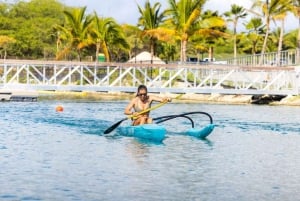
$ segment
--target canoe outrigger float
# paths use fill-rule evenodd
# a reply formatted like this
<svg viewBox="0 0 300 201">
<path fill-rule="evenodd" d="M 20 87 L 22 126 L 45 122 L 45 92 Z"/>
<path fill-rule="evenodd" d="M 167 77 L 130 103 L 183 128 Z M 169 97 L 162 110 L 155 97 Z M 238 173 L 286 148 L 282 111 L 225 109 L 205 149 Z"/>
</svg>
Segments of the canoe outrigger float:
<svg viewBox="0 0 300 201">
<path fill-rule="evenodd" d="M 188 119 L 191 122 L 192 128 L 188 129 L 185 133 L 187 135 L 192 136 L 203 139 L 207 137 L 213 130 L 215 126 L 213 122 L 212 116 L 205 112 L 190 112 L 188 113 L 184 113 L 176 115 L 160 116 L 162 117 L 152 118 L 155 123 L 151 124 L 147 124 L 135 126 L 123 126 L 119 128 L 120 134 L 126 136 L 130 136 L 139 138 L 158 142 L 162 142 L 166 137 L 166 133 L 167 131 L 165 127 L 161 125 L 157 125 L 160 123 L 177 118 L 179 118 L 179 117 Z M 209 117 L 210 123 L 201 129 L 193 127 L 195 126 L 193 119 L 189 116 L 187 115 L 191 115 L 193 114 L 203 114 Z"/>
</svg>

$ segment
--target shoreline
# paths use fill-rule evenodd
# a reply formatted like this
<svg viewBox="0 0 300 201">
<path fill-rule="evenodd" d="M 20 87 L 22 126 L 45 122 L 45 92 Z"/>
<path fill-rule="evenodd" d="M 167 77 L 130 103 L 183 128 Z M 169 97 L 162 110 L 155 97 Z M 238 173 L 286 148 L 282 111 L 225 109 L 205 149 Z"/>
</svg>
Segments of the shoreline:
<svg viewBox="0 0 300 201">
<path fill-rule="evenodd" d="M 134 93 L 114 92 L 73 92 L 51 91 L 38 91 L 38 100 L 86 100 L 90 101 L 115 100 L 115 101 L 120 100 L 130 100 L 134 95 Z M 219 104 L 229 104 L 233 105 L 244 104 L 253 104 L 253 95 L 232 95 L 210 94 L 185 94 L 178 100 L 173 100 L 174 102 L 189 103 L 196 103 Z M 288 96 L 283 98 L 279 101 L 272 101 L 269 103 L 263 105 L 286 106 L 300 106 L 300 95 L 296 96 Z M 178 94 L 154 94 L 160 96 L 167 96 L 173 98 Z"/>
</svg>

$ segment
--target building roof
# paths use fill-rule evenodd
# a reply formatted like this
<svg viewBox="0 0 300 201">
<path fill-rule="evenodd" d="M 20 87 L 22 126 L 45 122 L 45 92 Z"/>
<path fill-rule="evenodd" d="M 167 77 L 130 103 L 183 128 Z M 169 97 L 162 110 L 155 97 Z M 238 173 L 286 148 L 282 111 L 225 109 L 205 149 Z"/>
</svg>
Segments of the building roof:
<svg viewBox="0 0 300 201">
<path fill-rule="evenodd" d="M 158 64 L 164 64 L 166 63 L 159 58 L 160 57 L 153 56 L 153 58 L 151 57 L 151 53 L 150 53 L 146 51 L 145 51 L 143 52 L 142 52 L 134 57 L 127 61 L 129 63 L 136 63 L 151 64 L 149 63 Z"/>
</svg>

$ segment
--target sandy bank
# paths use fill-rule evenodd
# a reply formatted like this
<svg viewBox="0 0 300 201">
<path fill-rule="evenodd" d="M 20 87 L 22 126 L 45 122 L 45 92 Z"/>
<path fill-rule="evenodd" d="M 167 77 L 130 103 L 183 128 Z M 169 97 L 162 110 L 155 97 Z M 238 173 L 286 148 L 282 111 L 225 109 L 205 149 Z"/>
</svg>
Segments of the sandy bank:
<svg viewBox="0 0 300 201">
<path fill-rule="evenodd" d="M 296 96 L 288 96 L 280 101 L 276 102 L 273 102 L 269 105 L 280 105 L 295 106 L 300 106 L 300 95 Z"/>
<path fill-rule="evenodd" d="M 42 91 L 38 91 L 38 99 L 41 100 L 86 100 L 90 101 L 113 100 L 130 100 L 136 94 L 131 93 L 111 92 L 107 93 L 103 92 L 74 92 Z M 232 95 L 210 94 L 185 94 L 178 100 L 172 100 L 178 102 L 193 102 L 219 104 L 251 104 L 252 100 L 252 95 Z M 296 106 L 300 106 L 300 96 L 289 96 L 279 101 L 270 103 L 270 105 L 283 105 Z M 166 96 L 174 98 L 176 97 L 176 94 L 155 94 L 161 96 Z"/>
</svg>

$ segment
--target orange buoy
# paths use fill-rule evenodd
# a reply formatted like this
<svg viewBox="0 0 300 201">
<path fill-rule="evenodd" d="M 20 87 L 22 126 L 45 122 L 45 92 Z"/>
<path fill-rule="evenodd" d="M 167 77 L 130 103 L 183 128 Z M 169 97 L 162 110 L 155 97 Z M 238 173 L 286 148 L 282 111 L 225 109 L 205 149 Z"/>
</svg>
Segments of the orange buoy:
<svg viewBox="0 0 300 201">
<path fill-rule="evenodd" d="M 59 105 L 60 106 L 56 106 L 56 112 L 61 112 L 65 109 L 63 107 Z"/>
</svg>

